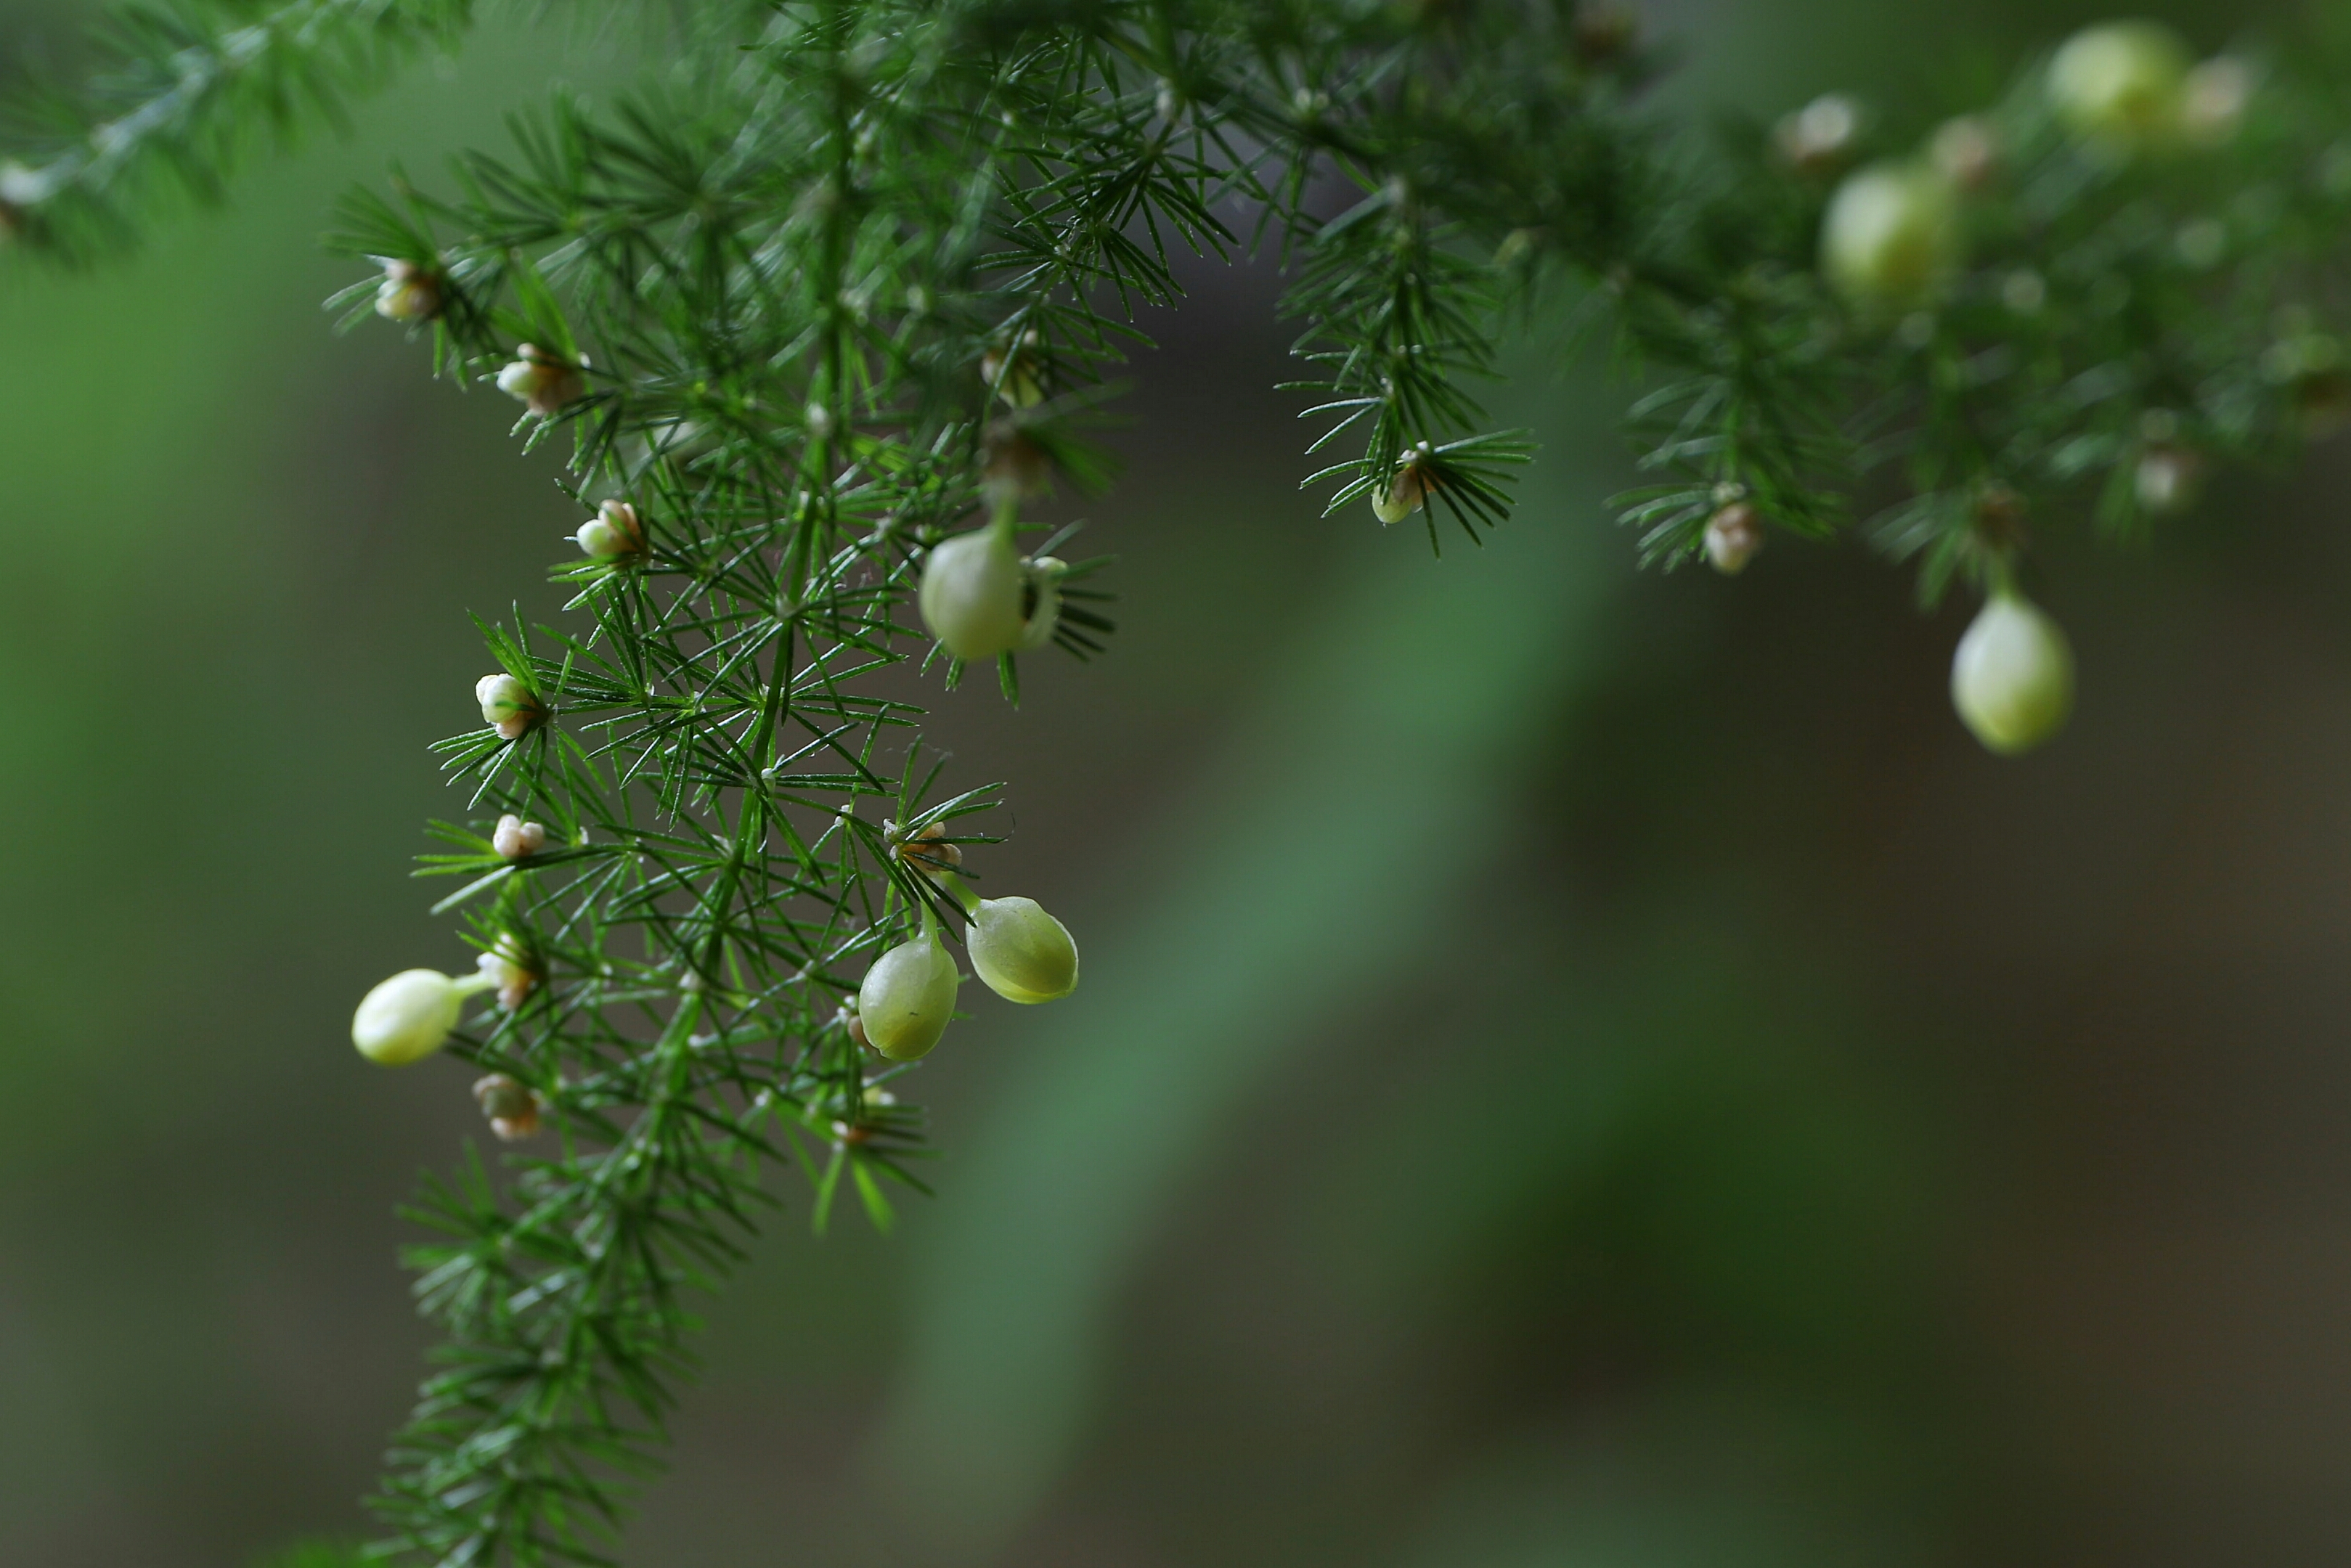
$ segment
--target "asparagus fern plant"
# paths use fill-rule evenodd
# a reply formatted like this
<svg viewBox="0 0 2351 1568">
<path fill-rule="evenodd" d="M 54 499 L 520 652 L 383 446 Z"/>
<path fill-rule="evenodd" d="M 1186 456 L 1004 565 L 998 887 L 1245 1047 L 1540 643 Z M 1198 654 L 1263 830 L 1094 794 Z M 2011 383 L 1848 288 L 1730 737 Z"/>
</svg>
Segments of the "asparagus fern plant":
<svg viewBox="0 0 2351 1568">
<path fill-rule="evenodd" d="M 1936 594 L 1964 579 L 1994 599 L 1954 664 L 1960 713 L 1995 749 L 2022 749 L 2061 723 L 2070 691 L 2063 635 L 2017 594 L 2029 520 L 2087 517 L 2118 534 L 2183 507 L 2213 464 L 2279 461 L 2351 408 L 2340 280 L 2351 243 L 2351 110 L 2309 49 L 2195 60 L 2170 33 L 2136 23 L 2094 30 L 2022 68 L 2001 100 L 1942 122 L 1870 126 L 1859 104 L 1823 99 L 1773 127 L 1682 130 L 1645 103 L 1656 59 L 1623 13 L 1553 0 L 830 0 L 716 7 L 668 25 L 669 54 L 632 97 L 601 107 L 559 96 L 517 113 L 511 149 L 346 198 L 335 245 L 377 270 L 336 301 L 352 322 L 381 314 L 428 340 L 433 371 L 513 394 L 523 444 L 561 443 L 582 519 L 556 624 L 486 623 L 481 724 L 439 746 L 463 803 L 426 858 L 480 972 L 409 971 L 369 998 L 354 1036 L 379 1061 L 461 1057 L 500 1136 L 539 1141 L 426 1186 L 417 1296 L 444 1340 L 377 1496 L 382 1558 L 451 1567 L 604 1563 L 692 1363 L 693 1298 L 720 1282 L 774 1201 L 773 1166 L 803 1170 L 820 1224 L 845 1187 L 886 1225 L 893 1185 L 919 1188 L 920 1116 L 891 1086 L 939 1038 L 958 994 L 948 932 L 998 995 L 1040 1002 L 1076 984 L 1075 945 L 1033 903 L 978 894 L 999 785 L 951 777 L 921 748 L 921 714 L 880 672 L 914 660 L 950 688 L 977 662 L 1016 700 L 1024 652 L 1098 653 L 1110 628 L 1094 562 L 1065 563 L 1022 514 L 1052 478 L 1099 490 L 1113 466 L 1086 434 L 1145 308 L 1180 306 L 1179 262 L 1270 251 L 1289 272 L 1312 483 L 1331 505 L 1477 538 L 1506 518 L 1527 435 L 1487 427 L 1476 397 L 1528 321 L 1606 341 L 1637 386 L 1627 423 L 1649 482 L 1620 499 L 1644 559 L 1740 569 L 1771 530 L 1823 538 L 1855 526 Z M 17 85 L 0 179 L 0 224 L 21 249 L 82 265 L 120 250 L 180 194 L 212 199 L 256 145 L 290 137 L 466 30 L 465 0 L 186 0 L 115 15 L 104 68 L 79 85 Z"/>
</svg>

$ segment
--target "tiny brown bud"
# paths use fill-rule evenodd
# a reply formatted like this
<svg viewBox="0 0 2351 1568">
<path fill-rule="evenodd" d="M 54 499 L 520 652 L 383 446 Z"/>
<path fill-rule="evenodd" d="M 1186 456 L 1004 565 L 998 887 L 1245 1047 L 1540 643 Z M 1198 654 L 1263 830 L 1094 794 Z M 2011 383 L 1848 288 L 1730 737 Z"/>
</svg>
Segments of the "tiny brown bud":
<svg viewBox="0 0 2351 1568">
<path fill-rule="evenodd" d="M 491 1074 L 475 1082 L 472 1092 L 493 1132 L 501 1141 L 513 1142 L 529 1138 L 541 1130 L 541 1118 L 548 1105 L 542 1094 L 506 1074 Z"/>
<path fill-rule="evenodd" d="M 896 852 L 903 861 L 927 874 L 958 869 L 963 862 L 961 846 L 946 841 L 946 830 L 944 822 L 933 821 L 898 841 Z"/>
<path fill-rule="evenodd" d="M 1606 0 L 1587 0 L 1577 7 L 1572 26 L 1573 51 L 1586 67 L 1604 68 L 1616 64 L 1631 52 L 1637 37 L 1637 20 L 1629 11 Z"/>
</svg>

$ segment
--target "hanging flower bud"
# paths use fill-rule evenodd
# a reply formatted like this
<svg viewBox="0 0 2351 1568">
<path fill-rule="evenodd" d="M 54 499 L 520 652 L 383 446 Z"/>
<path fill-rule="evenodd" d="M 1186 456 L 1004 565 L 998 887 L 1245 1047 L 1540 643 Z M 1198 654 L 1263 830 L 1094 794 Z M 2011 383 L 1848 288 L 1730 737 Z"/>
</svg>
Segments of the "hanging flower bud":
<svg viewBox="0 0 2351 1568">
<path fill-rule="evenodd" d="M 1952 663 L 1951 693 L 1954 706 L 1966 726 L 1987 748 L 2002 755 L 2018 755 L 2045 742 L 2062 728 L 2070 712 L 2074 692 L 2074 663 L 2067 639 L 2053 620 L 2011 589 L 1997 590 L 1959 642 Z"/>
<path fill-rule="evenodd" d="M 1063 925 L 1028 897 L 977 900 L 965 938 L 975 971 L 987 987 L 1008 1000 L 1027 1004 L 1043 1003 L 1070 995 L 1079 983 L 1079 957 L 1072 939 Z"/>
<path fill-rule="evenodd" d="M 1045 646 L 1051 642 L 1059 624 L 1061 598 L 1060 583 L 1069 570 L 1065 562 L 1049 556 L 1024 559 L 1023 628 L 1018 649 L 1029 652 Z"/>
<path fill-rule="evenodd" d="M 638 553 L 643 547 L 642 528 L 638 513 L 632 505 L 617 499 L 601 502 L 597 516 L 581 525 L 574 538 L 583 554 L 599 560 L 613 560 Z"/>
<path fill-rule="evenodd" d="M 2167 444 L 2150 444 L 2142 450 L 2133 473 L 2134 489 L 2140 507 L 2151 515 L 2165 516 L 2182 512 L 2192 505 L 2199 489 L 2205 465 L 2201 455 L 2191 448 Z"/>
<path fill-rule="evenodd" d="M 841 1025 L 855 1045 L 862 1049 L 873 1049 L 853 999 L 841 1005 L 837 1010 L 835 1021 Z"/>
<path fill-rule="evenodd" d="M 1426 463 L 1433 452 L 1429 443 L 1424 439 L 1399 457 L 1397 469 L 1385 491 L 1374 489 L 1372 499 L 1375 514 L 1384 525 L 1396 524 L 1421 508 L 1435 483 Z"/>
<path fill-rule="evenodd" d="M 496 379 L 499 390 L 525 402 L 529 411 L 544 418 L 551 416 L 565 406 L 585 395 L 586 387 L 581 370 L 585 361 L 576 363 L 547 353 L 527 343 L 517 346 L 517 359 L 502 369 Z"/>
<path fill-rule="evenodd" d="M 1014 408 L 1029 408 L 1043 401 L 1044 392 L 1032 367 L 1034 352 L 1041 340 L 1034 329 L 1025 331 L 1011 357 L 1008 371 L 1003 351 L 990 349 L 982 355 L 981 370 L 984 382 Z"/>
<path fill-rule="evenodd" d="M 1843 167 L 1852 159 L 1864 125 L 1862 104 L 1847 94 L 1833 93 L 1819 97 L 1802 108 L 1782 117 L 1774 127 L 1773 143 L 1782 157 L 1793 167 L 1807 173 L 1828 173 Z"/>
<path fill-rule="evenodd" d="M 1955 191 L 1949 178 L 1928 164 L 1879 163 L 1850 174 L 1837 189 L 1823 216 L 1820 265 L 1833 286 L 1855 306 L 1905 308 L 1926 304 L 1943 290 L 1961 264 L 1962 240 Z"/>
<path fill-rule="evenodd" d="M 475 694 L 486 723 L 495 727 L 501 737 L 510 741 L 518 738 L 544 716 L 544 711 L 526 684 L 508 672 L 486 676 L 477 682 Z"/>
<path fill-rule="evenodd" d="M 529 1138 L 538 1133 L 547 1103 L 542 1094 L 504 1073 L 482 1077 L 473 1086 L 473 1094 L 495 1134 L 503 1141 L 511 1142 Z"/>
<path fill-rule="evenodd" d="M 385 319 L 404 323 L 416 323 L 438 318 L 444 305 L 439 275 L 409 261 L 397 259 L 385 263 L 385 277 L 380 285 L 373 308 Z"/>
<path fill-rule="evenodd" d="M 518 1010 L 541 978 L 531 966 L 522 946 L 512 934 L 502 935 L 494 946 L 477 956 L 476 971 L 495 988 L 499 1005 L 508 1011 Z"/>
<path fill-rule="evenodd" d="M 521 860 L 541 852 L 547 842 L 547 831 L 543 825 L 509 813 L 501 816 L 494 830 L 492 842 L 496 853 L 509 861 Z"/>
<path fill-rule="evenodd" d="M 860 988 L 858 1015 L 870 1045 L 883 1057 L 905 1062 L 925 1056 L 940 1040 L 951 1018 L 961 977 L 926 915 L 925 928 L 918 936 L 884 953 L 868 971 Z"/>
<path fill-rule="evenodd" d="M 1638 36 L 1638 22 L 1631 12 L 1609 0 L 1584 0 L 1576 6 L 1571 31 L 1572 46 L 1578 58 L 1589 68 L 1604 68 L 1622 61 L 1632 50 Z"/>
<path fill-rule="evenodd" d="M 1748 501 L 1737 500 L 1719 507 L 1708 519 L 1704 532 L 1704 549 L 1709 564 L 1721 574 L 1734 576 L 1740 573 L 1766 541 L 1760 511 Z"/>
<path fill-rule="evenodd" d="M 2158 22 L 2136 20 L 2095 25 L 2077 33 L 2052 57 L 2045 83 L 2049 99 L 2062 120 L 2080 137 L 2107 151 L 2126 154 L 2147 150 L 2172 140 L 2180 128 L 2184 91 L 2193 57 L 2176 32 Z"/>
<path fill-rule="evenodd" d="M 2232 139 L 2240 128 L 2256 84 L 2253 68 L 2242 58 L 2221 55 L 2201 62 L 2189 71 L 2183 86 L 2180 110 L 2181 129 L 2189 139 L 2207 145 L 2218 145 Z"/>
<path fill-rule="evenodd" d="M 1990 183 L 1999 169 L 2000 151 L 1990 124 L 1978 115 L 1960 115 L 1945 121 L 1937 131 L 1929 142 L 1929 159 L 1938 171 L 1964 191 L 1979 191 Z"/>
<path fill-rule="evenodd" d="M 361 1054 L 382 1066 L 400 1066 L 413 1063 L 440 1050 L 457 1022 L 465 997 L 487 988 L 493 982 L 481 975 L 457 979 L 434 970 L 421 968 L 400 972 L 371 989 L 355 1010 L 351 1039 Z"/>
<path fill-rule="evenodd" d="M 967 661 L 987 660 L 1019 647 L 1024 632 L 1028 577 L 1008 527 L 991 526 L 945 540 L 930 549 L 917 598 L 925 625 L 951 654 Z"/>
</svg>

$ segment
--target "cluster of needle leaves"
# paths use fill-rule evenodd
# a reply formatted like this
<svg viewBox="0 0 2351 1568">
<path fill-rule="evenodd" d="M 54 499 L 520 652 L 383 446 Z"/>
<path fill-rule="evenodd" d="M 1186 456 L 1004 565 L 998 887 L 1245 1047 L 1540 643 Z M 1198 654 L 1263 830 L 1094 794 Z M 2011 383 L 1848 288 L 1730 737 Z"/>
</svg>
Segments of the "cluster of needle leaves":
<svg viewBox="0 0 2351 1568">
<path fill-rule="evenodd" d="M 1282 263 L 1330 506 L 1386 498 L 1402 464 L 1420 479 L 1432 542 L 1440 515 L 1475 538 L 1505 517 L 1524 438 L 1485 427 L 1476 392 L 1530 319 L 1604 333 L 1646 384 L 1632 424 L 1656 484 L 1624 501 L 1651 556 L 1687 559 L 1727 495 L 1795 532 L 1827 534 L 1872 497 L 1882 543 L 1925 558 L 1930 585 L 2014 548 L 2019 507 L 2088 486 L 2117 526 L 2141 509 L 2128 475 L 2154 443 L 2201 457 L 2277 457 L 2351 387 L 2329 328 L 2351 200 L 2351 119 L 2328 90 L 2270 77 L 2227 143 L 2137 162 L 2094 155 L 2052 124 L 2031 70 L 1984 120 L 1997 155 L 1968 197 L 1969 262 L 1937 306 L 1887 319 L 1838 301 L 1813 261 L 1834 169 L 1791 163 L 1763 132 L 1680 135 L 1640 107 L 1652 63 L 1621 16 L 1549 0 L 841 0 L 711 8 L 678 27 L 645 88 L 605 106 L 558 97 L 515 120 L 512 150 L 346 199 L 337 245 L 423 287 L 434 371 L 472 383 L 528 358 L 578 379 L 517 432 L 565 444 L 581 517 L 607 501 L 634 508 L 638 549 L 557 569 L 571 597 L 556 625 L 486 624 L 490 655 L 531 694 L 528 728 L 464 732 L 440 747 L 465 803 L 427 863 L 470 941 L 531 981 L 464 1023 L 455 1053 L 541 1096 L 549 1145 L 428 1186 L 418 1295 L 445 1339 L 378 1497 L 383 1558 L 458 1566 L 605 1562 L 632 1486 L 658 1465 L 666 1415 L 691 1370 L 692 1303 L 741 1258 L 786 1165 L 807 1172 L 820 1221 L 845 1187 L 886 1223 L 890 1184 L 915 1185 L 921 1117 L 883 1088 L 844 1010 L 865 967 L 940 897 L 907 840 L 984 846 L 994 794 L 924 760 L 906 663 L 946 663 L 908 613 L 926 549 L 1052 477 L 1092 490 L 1111 469 L 1085 433 L 1154 314 L 1181 304 L 1180 266 L 1262 251 Z M 252 145 L 323 118 L 469 21 L 464 0 L 186 0 L 120 16 L 93 85 L 16 97 L 0 220 L 21 245 L 79 263 L 120 248 L 173 191 L 210 197 Z M 1072 588 L 1061 641 L 1084 654 L 1110 626 Z M 490 834 L 506 813 L 545 826 L 545 847 L 508 860 Z M 340 301 L 367 318 L 373 276 Z"/>
</svg>

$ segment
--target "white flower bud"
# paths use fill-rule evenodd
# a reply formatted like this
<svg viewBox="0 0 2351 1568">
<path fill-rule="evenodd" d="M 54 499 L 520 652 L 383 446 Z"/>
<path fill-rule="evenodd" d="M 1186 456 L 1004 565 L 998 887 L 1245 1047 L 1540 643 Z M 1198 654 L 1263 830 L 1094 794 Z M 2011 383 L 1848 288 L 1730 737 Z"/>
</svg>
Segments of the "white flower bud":
<svg viewBox="0 0 2351 1568">
<path fill-rule="evenodd" d="M 547 843 L 547 832 L 544 826 L 535 821 L 527 821 L 516 815 L 509 813 L 501 816 L 493 832 L 493 846 L 496 853 L 509 861 L 524 859 L 540 852 Z"/>
<path fill-rule="evenodd" d="M 465 998 L 492 984 L 486 977 L 472 977 L 460 980 L 430 969 L 417 968 L 396 974 L 371 990 L 355 1011 L 351 1039 L 361 1054 L 382 1066 L 402 1066 L 417 1061 L 441 1049 L 458 1020 Z"/>
<path fill-rule="evenodd" d="M 1951 696 L 1959 716 L 1986 747 L 2003 756 L 2025 752 L 2052 737 L 2067 721 L 2074 696 L 2074 661 L 2064 633 L 2049 616 L 2011 589 L 1994 592 L 1958 643 L 1952 665 Z"/>
<path fill-rule="evenodd" d="M 1029 577 L 1008 529 L 992 526 L 947 539 L 930 549 L 918 594 L 921 613 L 928 628 L 951 654 L 967 661 L 987 660 L 1019 647 L 1026 625 L 1024 611 L 1029 590 Z"/>
<path fill-rule="evenodd" d="M 1064 998 L 1075 990 L 1079 977 L 1079 956 L 1067 928 L 1030 898 L 979 899 L 965 938 L 976 974 L 997 994 L 1017 1003 L 1036 1004 Z"/>
<path fill-rule="evenodd" d="M 519 679 L 507 672 L 484 676 L 476 684 L 475 694 L 485 722 L 495 727 L 503 739 L 516 740 L 542 717 L 544 713 L 528 686 Z"/>
<path fill-rule="evenodd" d="M 1782 118 L 1774 128 L 1773 141 L 1782 156 L 1795 168 L 1808 172 L 1824 172 L 1843 165 L 1853 153 L 1864 124 L 1862 104 L 1847 94 L 1831 93 L 1816 99 L 1802 108 Z"/>
<path fill-rule="evenodd" d="M 1962 238 L 1955 191 L 1949 178 L 1927 164 L 1878 163 L 1857 172 L 1842 182 L 1824 214 L 1821 244 L 1821 266 L 1832 285 L 1853 304 L 1876 307 L 1910 307 L 1928 302 L 1947 286 L 1961 262 Z"/>
<path fill-rule="evenodd" d="M 406 323 L 427 321 L 439 316 L 444 304 L 439 276 L 403 259 L 385 263 L 385 277 L 380 285 L 373 308 L 387 319 Z"/>
<path fill-rule="evenodd" d="M 1023 630 L 1018 645 L 1019 651 L 1031 651 L 1044 647 L 1051 642 L 1058 626 L 1061 605 L 1061 581 L 1068 570 L 1067 564 L 1053 557 L 1036 557 L 1024 561 Z"/>
<path fill-rule="evenodd" d="M 2174 30 L 2155 21 L 2134 20 L 2096 25 L 2076 33 L 2050 59 L 2045 91 L 2061 120 L 2077 135 L 2108 151 L 2126 153 L 2151 149 L 2173 139 L 2180 129 L 2185 89 L 2193 57 Z"/>
<path fill-rule="evenodd" d="M 2200 455 L 2189 447 L 2151 444 L 2141 452 L 2133 475 L 2135 494 L 2141 507 L 2151 515 L 2163 516 L 2182 512 L 2193 504 L 2199 488 L 2205 465 Z"/>
<path fill-rule="evenodd" d="M 539 1130 L 547 1102 L 541 1094 L 506 1074 L 494 1074 L 480 1078 L 473 1086 L 473 1094 L 496 1135 L 503 1141 L 513 1142 L 534 1136 Z"/>
<path fill-rule="evenodd" d="M 1040 340 L 1039 333 L 1033 329 L 1024 333 L 1015 351 L 1008 372 L 1004 353 L 992 349 L 982 355 L 981 367 L 983 380 L 1014 408 L 1029 408 L 1043 401 L 1044 392 L 1033 370 L 1033 351 Z"/>
<path fill-rule="evenodd" d="M 611 560 L 637 553 L 643 549 L 643 534 L 639 516 L 633 506 L 624 501 L 608 500 L 601 504 L 597 516 L 581 525 L 574 539 L 584 554 L 600 560 Z"/>
<path fill-rule="evenodd" d="M 585 395 L 586 387 L 581 366 L 545 353 L 528 342 L 517 346 L 517 359 L 501 369 L 496 380 L 499 390 L 525 402 L 531 412 L 549 418 L 568 404 Z"/>
<path fill-rule="evenodd" d="M 2256 84 L 2254 71 L 2247 60 L 2221 55 L 2199 63 L 2189 71 L 2183 86 L 2180 110 L 2181 128 L 2189 138 L 2209 145 L 2218 145 L 2233 138 L 2241 125 Z"/>
<path fill-rule="evenodd" d="M 476 967 L 480 976 L 495 988 L 499 1004 L 508 1011 L 518 1010 L 541 978 L 530 966 L 521 946 L 511 935 L 502 936 L 492 947 L 477 956 Z"/>
<path fill-rule="evenodd" d="M 1981 190 L 1998 171 L 2000 161 L 1999 147 L 1990 125 L 1979 116 L 1962 114 L 1946 121 L 1937 131 L 1929 142 L 1929 158 L 1937 170 L 1963 190 Z"/>
<path fill-rule="evenodd" d="M 872 1048 L 891 1060 L 904 1061 L 923 1058 L 936 1045 L 951 1019 L 961 976 L 935 930 L 926 927 L 922 934 L 883 954 L 868 971 L 861 985 L 857 1018 Z"/>
<path fill-rule="evenodd" d="M 1704 534 L 1704 549 L 1710 566 L 1724 575 L 1738 575 L 1766 542 L 1760 512 L 1750 504 L 1740 499 L 1721 507 L 1708 518 Z"/>
</svg>

